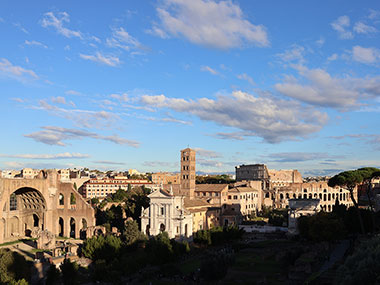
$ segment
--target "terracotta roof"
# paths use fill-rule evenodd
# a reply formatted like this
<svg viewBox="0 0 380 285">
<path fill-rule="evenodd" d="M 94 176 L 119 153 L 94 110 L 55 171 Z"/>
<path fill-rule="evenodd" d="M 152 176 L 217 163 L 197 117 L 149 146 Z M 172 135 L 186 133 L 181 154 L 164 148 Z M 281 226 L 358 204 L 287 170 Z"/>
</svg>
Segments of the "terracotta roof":
<svg viewBox="0 0 380 285">
<path fill-rule="evenodd" d="M 196 184 L 195 188 L 195 192 L 220 192 L 224 190 L 224 189 L 228 189 L 228 184 Z"/>
<path fill-rule="evenodd" d="M 252 192 L 257 191 L 259 190 L 249 187 L 235 187 L 231 189 L 229 189 L 229 192 Z"/>
<path fill-rule="evenodd" d="M 182 195 L 181 194 L 180 187 L 182 185 L 176 184 L 163 184 L 163 190 L 164 190 L 169 193 L 171 188 L 173 192 L 173 195 L 178 196 Z"/>
<path fill-rule="evenodd" d="M 186 197 L 184 201 L 184 205 L 186 208 L 199 207 L 207 207 L 210 205 L 206 201 L 198 199 L 191 199 L 187 197 Z"/>
<path fill-rule="evenodd" d="M 189 212 L 194 213 L 207 211 L 209 209 L 206 207 L 203 207 L 199 208 L 193 208 L 187 209 Z"/>
</svg>

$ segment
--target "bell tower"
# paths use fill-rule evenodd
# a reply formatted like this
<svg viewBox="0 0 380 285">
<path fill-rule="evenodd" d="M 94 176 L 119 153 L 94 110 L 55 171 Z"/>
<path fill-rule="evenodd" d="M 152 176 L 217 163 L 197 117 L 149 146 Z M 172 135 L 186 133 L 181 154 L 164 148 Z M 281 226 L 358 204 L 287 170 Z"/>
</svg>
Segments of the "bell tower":
<svg viewBox="0 0 380 285">
<path fill-rule="evenodd" d="M 186 196 L 192 198 L 194 197 L 195 187 L 195 179 L 196 173 L 195 169 L 196 161 L 196 151 L 189 148 L 188 148 L 181 150 L 181 174 L 180 178 L 181 184 L 181 193 Z"/>
</svg>

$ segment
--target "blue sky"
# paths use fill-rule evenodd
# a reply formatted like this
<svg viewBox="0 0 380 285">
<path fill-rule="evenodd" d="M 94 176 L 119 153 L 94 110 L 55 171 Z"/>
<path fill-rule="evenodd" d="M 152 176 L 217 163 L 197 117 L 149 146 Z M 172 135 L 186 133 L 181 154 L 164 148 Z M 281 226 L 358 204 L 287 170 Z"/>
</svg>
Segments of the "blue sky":
<svg viewBox="0 0 380 285">
<path fill-rule="evenodd" d="M 3 129 L 0 145 L 0 168 L 7 169 L 27 167 L 45 168 L 87 167 L 101 169 L 122 169 L 136 168 L 141 171 L 178 171 L 179 150 L 189 146 L 198 150 L 197 170 L 209 172 L 233 172 L 236 164 L 263 163 L 274 169 L 299 169 L 303 175 L 322 175 L 365 166 L 380 166 L 380 73 L 380 1 L 213 1 L 209 0 L 109 1 L 0 1 L 0 94 L 1 98 L 0 113 Z"/>
</svg>

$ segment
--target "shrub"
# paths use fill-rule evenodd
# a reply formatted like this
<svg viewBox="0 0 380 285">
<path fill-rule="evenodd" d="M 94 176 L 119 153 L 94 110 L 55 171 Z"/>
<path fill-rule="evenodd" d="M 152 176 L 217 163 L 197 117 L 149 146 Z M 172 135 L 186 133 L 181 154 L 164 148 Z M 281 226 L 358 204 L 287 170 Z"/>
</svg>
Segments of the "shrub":
<svg viewBox="0 0 380 285">
<path fill-rule="evenodd" d="M 17 282 L 20 284 L 26 280 L 30 280 L 30 266 L 23 256 L 15 252 L 13 252 L 8 249 L 0 249 L 0 284 L 17 284 Z M 24 281 L 21 280 L 24 279 Z"/>
<path fill-rule="evenodd" d="M 380 278 L 380 239 L 378 236 L 359 245 L 352 255 L 347 258 L 343 265 L 338 268 L 334 282 L 336 284 L 379 284 Z"/>
</svg>

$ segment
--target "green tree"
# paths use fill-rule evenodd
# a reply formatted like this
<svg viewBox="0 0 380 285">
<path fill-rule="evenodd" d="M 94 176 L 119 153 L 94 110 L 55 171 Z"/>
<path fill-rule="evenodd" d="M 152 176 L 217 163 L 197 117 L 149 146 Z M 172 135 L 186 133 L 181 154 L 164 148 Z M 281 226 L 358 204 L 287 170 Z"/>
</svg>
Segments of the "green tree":
<svg viewBox="0 0 380 285">
<path fill-rule="evenodd" d="M 54 264 L 51 264 L 48 270 L 47 269 L 46 278 L 46 285 L 51 285 L 56 284 L 60 276 L 60 272 L 59 271 Z"/>
<path fill-rule="evenodd" d="M 61 266 L 60 267 L 62 274 L 63 283 L 66 285 L 77 284 L 79 275 L 78 269 L 79 271 L 79 266 L 76 262 L 72 262 L 68 259 L 65 259 Z"/>
<path fill-rule="evenodd" d="M 126 220 L 123 236 L 124 236 L 126 245 L 131 245 L 133 244 L 137 241 L 144 240 L 146 240 L 146 236 L 139 230 L 139 227 L 136 221 L 132 220 L 128 220 L 127 222 Z"/>
<path fill-rule="evenodd" d="M 345 260 L 344 264 L 339 267 L 336 273 L 335 277 L 334 284 L 345 284 L 349 285 L 360 284 L 379 284 L 380 280 L 380 237 L 375 237 L 365 242 L 363 242 L 355 249 L 354 253 Z"/>
<path fill-rule="evenodd" d="M 30 266 L 23 256 L 15 252 L 10 251 L 9 249 L 5 249 L 1 248 L 0 251 L 0 284 L 11 284 L 11 283 L 15 284 L 23 279 L 28 280 L 30 279 Z"/>
<path fill-rule="evenodd" d="M 360 225 L 361 231 L 364 235 L 365 232 L 363 222 L 359 208 L 358 202 L 354 196 L 354 191 L 358 184 L 362 183 L 363 181 L 363 177 L 361 173 L 357 171 L 353 170 L 349 171 L 345 171 L 338 174 L 329 179 L 328 184 L 331 187 L 339 186 L 344 187 L 348 189 L 350 193 L 350 197 L 352 201 L 357 212 L 358 217 Z"/>
</svg>

